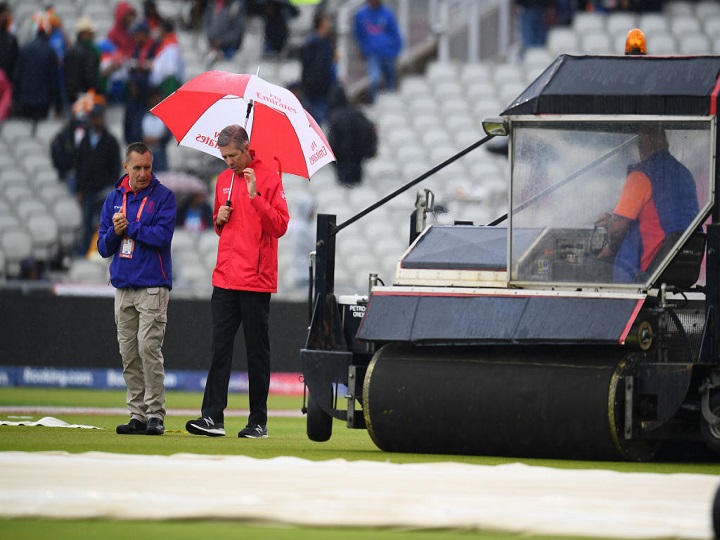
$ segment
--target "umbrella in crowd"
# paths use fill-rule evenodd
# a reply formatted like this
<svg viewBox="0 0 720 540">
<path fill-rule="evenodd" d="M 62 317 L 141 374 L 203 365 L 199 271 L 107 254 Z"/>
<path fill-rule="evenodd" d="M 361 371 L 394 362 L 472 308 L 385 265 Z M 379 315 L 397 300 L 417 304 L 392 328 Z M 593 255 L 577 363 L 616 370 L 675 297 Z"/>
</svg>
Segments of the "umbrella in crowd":
<svg viewBox="0 0 720 540">
<path fill-rule="evenodd" d="M 221 71 L 208 71 L 191 79 L 150 111 L 165 123 L 180 145 L 196 149 L 220 158 L 220 153 L 216 143 L 218 133 L 226 126 L 232 124 L 244 125 L 250 137 L 250 146 L 264 161 L 277 160 L 281 171 L 308 178 L 323 166 L 336 160 L 323 132 L 310 114 L 306 112 L 295 95 L 287 89 L 270 83 L 255 75 L 230 73 Z"/>
<path fill-rule="evenodd" d="M 197 176 L 181 172 L 166 171 L 156 173 L 159 180 L 167 187 L 177 194 L 184 195 L 189 195 L 197 193 L 207 194 L 208 190 L 207 184 Z"/>
</svg>

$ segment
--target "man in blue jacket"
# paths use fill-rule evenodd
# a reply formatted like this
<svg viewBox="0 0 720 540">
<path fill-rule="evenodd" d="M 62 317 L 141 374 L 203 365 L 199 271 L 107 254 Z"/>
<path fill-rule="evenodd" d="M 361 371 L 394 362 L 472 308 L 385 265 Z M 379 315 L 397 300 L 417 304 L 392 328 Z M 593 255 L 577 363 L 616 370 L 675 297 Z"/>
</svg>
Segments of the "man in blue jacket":
<svg viewBox="0 0 720 540">
<path fill-rule="evenodd" d="M 152 172 L 153 155 L 145 144 L 135 142 L 127 147 L 123 163 L 126 172 L 106 199 L 102 210 L 98 236 L 98 251 L 103 258 L 114 256 L 110 266 L 111 283 L 116 288 L 114 309 L 119 347 L 123 365 L 123 376 L 127 386 L 126 402 L 131 418 L 129 423 L 117 426 L 117 434 L 137 434 L 160 435 L 164 433 L 165 401 L 163 342 L 166 328 L 169 293 L 172 287 L 171 243 L 176 223 L 176 200 L 173 192 L 161 184 Z"/>
<path fill-rule="evenodd" d="M 396 18 L 392 10 L 382 4 L 381 0 L 368 0 L 367 5 L 358 11 L 354 20 L 354 35 L 361 53 L 366 62 L 368 74 L 370 81 L 370 101 L 374 102 L 382 79 L 384 78 L 386 88 L 393 91 L 396 87 L 396 62 L 403 44 Z"/>
</svg>

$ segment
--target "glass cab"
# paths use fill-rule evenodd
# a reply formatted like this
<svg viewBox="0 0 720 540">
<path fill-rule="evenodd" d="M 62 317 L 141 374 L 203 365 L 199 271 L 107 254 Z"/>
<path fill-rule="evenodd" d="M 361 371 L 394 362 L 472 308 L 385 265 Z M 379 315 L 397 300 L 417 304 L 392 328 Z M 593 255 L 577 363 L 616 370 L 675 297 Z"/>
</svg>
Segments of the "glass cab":
<svg viewBox="0 0 720 540">
<path fill-rule="evenodd" d="M 510 283 L 523 287 L 551 286 L 585 288 L 620 288 L 645 289 L 650 288 L 679 250 L 696 231 L 701 231 L 713 201 L 715 118 L 652 117 L 519 116 L 507 118 L 511 133 L 510 150 L 509 238 L 508 243 Z"/>
</svg>

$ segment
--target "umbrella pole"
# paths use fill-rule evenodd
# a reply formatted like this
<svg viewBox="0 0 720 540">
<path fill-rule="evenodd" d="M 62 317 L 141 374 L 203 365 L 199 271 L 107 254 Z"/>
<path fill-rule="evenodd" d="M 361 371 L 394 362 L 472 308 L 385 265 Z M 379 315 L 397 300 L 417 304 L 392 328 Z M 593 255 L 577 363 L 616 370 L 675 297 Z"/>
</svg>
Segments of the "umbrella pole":
<svg viewBox="0 0 720 540">
<path fill-rule="evenodd" d="M 249 118 L 251 112 L 253 107 L 254 101 L 251 99 L 248 104 L 246 112 L 246 116 L 245 120 L 244 129 L 247 129 L 247 125 Z M 231 179 L 230 188 L 228 193 L 228 197 L 226 202 L 226 206 L 231 206 L 230 198 L 232 193 L 235 175 L 234 171 Z"/>
<path fill-rule="evenodd" d="M 226 204 L 227 207 L 231 206 L 231 202 L 230 200 L 234 182 L 235 175 L 234 171 L 231 178 L 231 181 L 227 199 Z"/>
<path fill-rule="evenodd" d="M 244 125 L 244 129 L 247 129 L 248 120 L 254 104 L 254 101 L 251 99 L 248 104 L 246 112 L 246 116 Z"/>
</svg>

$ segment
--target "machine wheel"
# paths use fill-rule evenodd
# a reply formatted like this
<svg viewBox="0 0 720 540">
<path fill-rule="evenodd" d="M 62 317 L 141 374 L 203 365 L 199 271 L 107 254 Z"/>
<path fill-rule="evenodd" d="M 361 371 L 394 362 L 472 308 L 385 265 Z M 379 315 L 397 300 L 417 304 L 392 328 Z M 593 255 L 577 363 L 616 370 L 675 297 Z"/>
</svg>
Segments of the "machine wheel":
<svg viewBox="0 0 720 540">
<path fill-rule="evenodd" d="M 332 432 L 332 425 L 333 417 L 325 412 L 311 394 L 308 395 L 307 416 L 307 435 L 310 440 L 317 442 L 324 442 L 330 439 Z"/>
<path fill-rule="evenodd" d="M 710 425 L 702 415 L 700 421 L 700 430 L 702 438 L 707 447 L 715 453 L 720 455 L 720 425 Z M 709 405 L 711 412 L 716 416 L 720 416 L 720 392 L 715 392 L 710 395 Z"/>
</svg>

